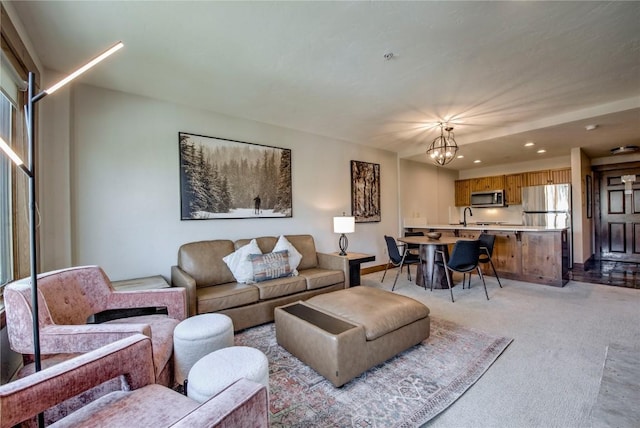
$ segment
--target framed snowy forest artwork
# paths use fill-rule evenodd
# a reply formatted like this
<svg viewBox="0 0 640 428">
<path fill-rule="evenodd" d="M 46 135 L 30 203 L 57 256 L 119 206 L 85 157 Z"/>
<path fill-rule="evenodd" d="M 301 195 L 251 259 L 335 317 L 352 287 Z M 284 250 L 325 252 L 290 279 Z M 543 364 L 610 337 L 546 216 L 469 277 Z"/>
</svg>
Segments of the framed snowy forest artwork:
<svg viewBox="0 0 640 428">
<path fill-rule="evenodd" d="M 377 222 L 381 221 L 380 201 L 380 165 L 378 164 L 351 160 L 351 194 L 352 214 L 355 218 L 355 223 L 373 222 Z"/>
<path fill-rule="evenodd" d="M 181 220 L 293 217 L 292 216 L 291 150 L 249 143 L 179 132 L 181 204 Z"/>
</svg>

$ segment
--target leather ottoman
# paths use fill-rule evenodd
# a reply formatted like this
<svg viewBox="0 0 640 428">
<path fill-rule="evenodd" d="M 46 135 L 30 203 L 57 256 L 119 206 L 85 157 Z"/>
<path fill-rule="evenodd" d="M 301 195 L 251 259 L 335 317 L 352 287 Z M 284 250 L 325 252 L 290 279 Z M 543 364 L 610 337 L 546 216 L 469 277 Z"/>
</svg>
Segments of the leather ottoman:
<svg viewBox="0 0 640 428">
<path fill-rule="evenodd" d="M 337 387 L 341 386 L 362 373 L 426 339 L 430 332 L 429 308 L 416 300 L 387 291 L 369 287 L 356 287 L 337 291 L 320 295 L 275 309 L 276 341 L 292 354 L 311 367 Z"/>
</svg>

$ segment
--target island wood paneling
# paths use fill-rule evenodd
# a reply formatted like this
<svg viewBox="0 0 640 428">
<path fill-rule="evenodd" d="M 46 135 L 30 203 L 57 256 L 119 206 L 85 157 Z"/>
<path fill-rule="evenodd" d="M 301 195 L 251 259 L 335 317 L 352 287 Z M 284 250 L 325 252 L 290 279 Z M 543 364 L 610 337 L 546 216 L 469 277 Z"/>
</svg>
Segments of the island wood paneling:
<svg viewBox="0 0 640 428">
<path fill-rule="evenodd" d="M 431 228 L 413 230 L 432 231 L 439 231 L 445 236 L 453 235 L 461 237 L 475 239 L 483 232 L 496 235 L 492 259 L 499 277 L 562 287 L 569 281 L 569 250 L 566 230 L 557 231 L 502 231 L 498 229 L 470 230 L 463 227 L 443 229 Z M 494 276 L 490 266 L 482 266 L 483 274 Z"/>
<path fill-rule="evenodd" d="M 507 273 L 515 276 L 521 274 L 521 263 L 522 257 L 520 245 L 518 245 L 518 238 L 516 232 L 492 232 L 496 236 L 492 258 L 493 263 L 499 275 Z M 493 275 L 490 266 L 484 266 L 483 273 Z"/>
<path fill-rule="evenodd" d="M 561 233 L 533 232 L 522 233 L 522 241 L 521 245 L 522 253 L 522 279 L 526 281 L 559 286 L 563 286 L 568 280 L 568 257 L 562 255 L 567 252 L 566 231 Z"/>
</svg>

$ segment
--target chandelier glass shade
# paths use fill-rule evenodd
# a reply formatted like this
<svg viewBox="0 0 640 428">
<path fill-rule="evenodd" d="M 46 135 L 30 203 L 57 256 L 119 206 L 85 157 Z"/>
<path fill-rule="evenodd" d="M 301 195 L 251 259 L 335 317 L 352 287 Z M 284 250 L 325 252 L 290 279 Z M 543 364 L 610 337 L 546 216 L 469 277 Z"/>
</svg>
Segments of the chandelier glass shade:
<svg viewBox="0 0 640 428">
<path fill-rule="evenodd" d="M 437 165 L 445 165 L 451 162 L 455 157 L 458 150 L 458 146 L 454 138 L 453 132 L 453 127 L 440 123 L 441 132 L 440 136 L 436 137 L 430 145 L 426 152 L 428 157 Z M 444 131 L 448 132 L 445 137 Z"/>
</svg>

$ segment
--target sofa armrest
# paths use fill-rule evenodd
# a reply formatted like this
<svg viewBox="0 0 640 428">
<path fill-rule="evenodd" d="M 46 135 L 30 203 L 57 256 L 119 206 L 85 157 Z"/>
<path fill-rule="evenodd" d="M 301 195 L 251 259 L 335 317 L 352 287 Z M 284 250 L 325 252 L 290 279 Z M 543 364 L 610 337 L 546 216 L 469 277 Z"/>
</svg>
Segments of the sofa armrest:
<svg viewBox="0 0 640 428">
<path fill-rule="evenodd" d="M 344 278 L 345 288 L 349 288 L 350 284 L 349 266 L 349 262 L 347 258 L 334 254 L 323 253 L 317 252 L 318 263 L 318 267 L 326 269 L 335 270 L 342 270 L 344 274 Z"/>
<path fill-rule="evenodd" d="M 118 309 L 133 308 L 155 306 L 163 306 L 167 308 L 169 317 L 182 321 L 187 317 L 187 300 L 186 290 L 182 288 L 165 288 L 163 289 L 137 290 L 127 291 L 115 291 L 110 294 L 106 309 Z"/>
<path fill-rule="evenodd" d="M 196 282 L 190 275 L 177 266 L 171 266 L 171 281 L 173 287 L 182 287 L 186 289 L 188 312 L 189 316 L 193 316 L 197 314 L 197 305 Z"/>
<path fill-rule="evenodd" d="M 268 414 L 268 401 L 266 388 L 262 385 L 243 378 L 234 383 L 218 394 L 205 402 L 189 414 L 170 427 L 177 428 L 205 427 L 236 427 L 243 426 L 261 428 L 267 428 L 269 423 Z"/>
<path fill-rule="evenodd" d="M 40 344 L 42 354 L 73 353 L 86 353 L 119 340 L 138 334 L 151 337 L 151 329 L 148 324 L 138 323 L 107 323 L 105 324 L 73 325 L 50 325 L 45 327 L 40 330 Z"/>
<path fill-rule="evenodd" d="M 31 418 L 61 402 L 115 377 L 125 375 L 131 389 L 137 389 L 149 384 L 153 384 L 155 379 L 150 338 L 140 335 L 135 335 L 81 355 L 25 377 L 0 386 L 0 415 L 2 415 L 2 426 L 12 426 Z"/>
</svg>

